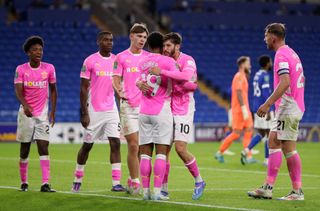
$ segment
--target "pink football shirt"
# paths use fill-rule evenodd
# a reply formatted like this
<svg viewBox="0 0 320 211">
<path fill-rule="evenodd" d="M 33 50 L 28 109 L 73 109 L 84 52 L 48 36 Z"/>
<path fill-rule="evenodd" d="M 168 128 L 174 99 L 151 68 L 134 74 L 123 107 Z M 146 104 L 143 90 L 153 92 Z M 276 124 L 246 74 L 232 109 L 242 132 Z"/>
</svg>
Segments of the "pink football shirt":
<svg viewBox="0 0 320 211">
<path fill-rule="evenodd" d="M 276 101 L 275 106 L 277 112 L 280 108 L 284 110 L 283 112 L 287 114 L 291 114 L 299 112 L 305 112 L 304 97 L 304 85 L 305 79 L 302 64 L 300 59 L 296 52 L 288 46 L 284 45 L 278 49 L 275 56 L 274 67 L 274 90 L 280 82 L 279 76 L 283 74 L 289 74 L 290 80 L 290 86 L 283 96 Z"/>
<path fill-rule="evenodd" d="M 161 69 L 161 70 L 174 71 L 178 72 L 179 71 L 178 67 L 173 59 L 159 54 L 151 53 L 141 61 L 139 66 L 141 71 L 141 80 L 146 81 L 149 86 L 153 88 L 146 95 L 142 95 L 141 99 L 140 110 L 140 114 L 153 115 L 158 115 L 161 111 L 163 106 L 166 101 L 171 101 L 172 83 L 171 79 L 165 76 L 156 76 L 148 73 L 151 67 L 157 67 Z"/>
<path fill-rule="evenodd" d="M 48 103 L 49 91 L 49 83 L 56 83 L 55 69 L 53 65 L 45 62 L 41 62 L 39 68 L 32 68 L 28 62 L 17 67 L 16 70 L 14 82 L 15 84 L 22 83 L 23 85 L 23 95 L 26 102 L 30 105 L 33 110 L 32 115 L 36 117 L 41 115 L 45 107 Z"/>
<path fill-rule="evenodd" d="M 185 115 L 189 112 L 189 108 L 192 107 L 194 108 L 195 104 L 193 95 L 194 91 L 187 90 L 183 85 L 183 83 L 175 81 L 174 81 L 172 97 L 172 106 L 171 104 L 173 115 Z M 197 73 L 196 64 L 193 58 L 190 56 L 181 52 L 178 59 L 177 60 L 178 66 L 179 64 L 180 71 L 189 76 L 187 80 L 190 82 L 196 82 L 197 80 Z"/>
<path fill-rule="evenodd" d="M 113 109 L 115 101 L 114 96 L 114 92 L 112 84 L 113 65 L 116 55 L 112 54 L 108 57 L 104 57 L 98 52 L 91 55 L 85 59 L 80 75 L 81 78 L 90 79 L 89 96 L 88 102 L 94 110 L 94 111 L 99 112 L 108 111 Z"/>
<path fill-rule="evenodd" d="M 143 50 L 140 54 L 134 54 L 128 49 L 118 54 L 117 55 L 114 64 L 113 71 L 113 75 L 117 75 L 122 77 L 122 84 L 124 92 L 125 97 L 128 99 L 128 102 L 131 107 L 139 107 L 140 103 L 141 95 L 141 91 L 137 88 L 136 84 L 138 77 L 139 79 L 140 73 L 139 64 L 142 59 L 146 57 L 149 53 Z"/>
</svg>

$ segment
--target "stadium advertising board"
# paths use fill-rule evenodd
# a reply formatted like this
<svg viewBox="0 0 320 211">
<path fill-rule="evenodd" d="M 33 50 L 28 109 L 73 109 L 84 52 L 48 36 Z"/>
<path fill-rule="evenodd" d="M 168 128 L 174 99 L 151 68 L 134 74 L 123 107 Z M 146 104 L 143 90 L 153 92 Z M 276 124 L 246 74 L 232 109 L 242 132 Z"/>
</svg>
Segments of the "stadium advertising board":
<svg viewBox="0 0 320 211">
<path fill-rule="evenodd" d="M 225 129 L 226 125 L 224 124 L 196 124 L 195 127 L 195 138 L 196 142 L 218 142 L 222 140 L 225 136 Z M 320 125 L 312 124 L 301 124 L 299 130 L 299 132 L 298 141 L 307 142 L 320 142 Z"/>
</svg>

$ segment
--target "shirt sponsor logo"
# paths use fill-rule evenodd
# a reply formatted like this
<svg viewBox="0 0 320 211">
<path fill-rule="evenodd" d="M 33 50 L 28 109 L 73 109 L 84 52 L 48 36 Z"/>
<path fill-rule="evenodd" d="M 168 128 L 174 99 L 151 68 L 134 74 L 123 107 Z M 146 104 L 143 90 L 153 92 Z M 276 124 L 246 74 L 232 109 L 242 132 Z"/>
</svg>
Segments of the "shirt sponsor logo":
<svg viewBox="0 0 320 211">
<path fill-rule="evenodd" d="M 25 87 L 31 87 L 42 88 L 46 88 L 47 86 L 47 81 L 25 81 L 24 84 Z"/>
<path fill-rule="evenodd" d="M 127 73 L 128 72 L 133 72 L 131 73 L 138 72 L 139 72 L 139 69 L 137 67 L 133 67 L 129 68 L 130 67 L 126 68 Z"/>
<path fill-rule="evenodd" d="M 110 76 L 111 77 L 112 76 L 112 72 L 102 71 L 103 70 L 99 71 L 96 71 L 96 76 L 100 77 L 105 76 Z"/>
</svg>

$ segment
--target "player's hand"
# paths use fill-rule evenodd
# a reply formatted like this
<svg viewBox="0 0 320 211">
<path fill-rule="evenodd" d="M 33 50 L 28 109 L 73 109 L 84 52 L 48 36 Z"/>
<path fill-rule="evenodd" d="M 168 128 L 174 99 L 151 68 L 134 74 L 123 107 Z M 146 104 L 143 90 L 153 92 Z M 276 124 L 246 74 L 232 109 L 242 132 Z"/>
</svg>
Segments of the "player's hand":
<svg viewBox="0 0 320 211">
<path fill-rule="evenodd" d="M 271 119 L 271 115 L 269 111 L 267 114 L 266 120 L 269 121 Z"/>
<path fill-rule="evenodd" d="M 49 114 L 49 120 L 51 124 L 51 127 L 53 127 L 55 123 L 55 112 L 53 111 L 52 110 Z"/>
<path fill-rule="evenodd" d="M 87 129 L 88 126 L 90 122 L 90 118 L 88 114 L 89 113 L 85 113 L 81 115 L 81 123 L 83 127 Z"/>
<path fill-rule="evenodd" d="M 249 117 L 249 113 L 245 105 L 241 106 L 241 108 L 244 120 L 247 120 Z"/>
<path fill-rule="evenodd" d="M 128 99 L 122 91 L 120 91 L 119 94 L 119 98 L 123 100 L 128 100 Z"/>
<path fill-rule="evenodd" d="M 145 94 L 152 88 L 144 81 L 138 81 L 136 84 L 140 91 L 144 94 Z"/>
<path fill-rule="evenodd" d="M 150 74 L 157 75 L 157 76 L 160 75 L 161 71 L 159 67 L 152 67 L 149 71 Z"/>
<path fill-rule="evenodd" d="M 26 105 L 23 105 L 24 112 L 27 117 L 32 117 L 32 110 L 33 112 L 32 106 L 31 108 L 28 104 L 24 104 Z"/>
<path fill-rule="evenodd" d="M 257 115 L 260 117 L 264 117 L 268 112 L 270 108 L 271 107 L 267 104 L 265 103 L 263 104 L 259 107 L 259 108 L 257 112 Z"/>
</svg>

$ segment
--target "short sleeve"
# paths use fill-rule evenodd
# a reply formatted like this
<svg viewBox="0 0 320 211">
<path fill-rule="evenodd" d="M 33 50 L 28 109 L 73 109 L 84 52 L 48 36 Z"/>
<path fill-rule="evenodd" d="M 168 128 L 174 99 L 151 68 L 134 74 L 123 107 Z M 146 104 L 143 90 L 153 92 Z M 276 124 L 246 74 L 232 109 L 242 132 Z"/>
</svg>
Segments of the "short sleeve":
<svg viewBox="0 0 320 211">
<path fill-rule="evenodd" d="M 113 65 L 113 75 L 122 76 L 123 74 L 123 67 L 120 61 L 120 59 L 118 55 L 117 55 Z"/>
<path fill-rule="evenodd" d="M 83 78 L 87 79 L 91 79 L 91 72 L 92 70 L 89 59 L 87 57 L 83 63 L 81 70 L 80 77 Z"/>
<path fill-rule="evenodd" d="M 15 74 L 14 80 L 14 84 L 21 83 L 23 83 L 23 72 L 22 67 L 21 69 L 19 65 L 16 69 Z"/>
<path fill-rule="evenodd" d="M 51 65 L 51 67 L 48 80 L 49 80 L 49 83 L 56 83 L 56 76 L 55 69 L 53 65 Z"/>
<path fill-rule="evenodd" d="M 244 81 L 240 74 L 236 74 L 236 76 L 235 76 L 233 85 L 235 90 L 242 90 Z"/>
</svg>

